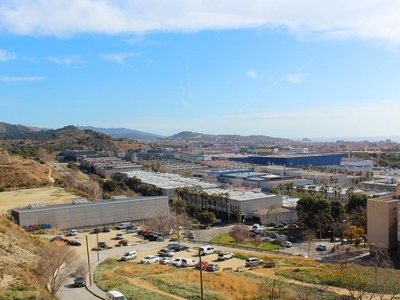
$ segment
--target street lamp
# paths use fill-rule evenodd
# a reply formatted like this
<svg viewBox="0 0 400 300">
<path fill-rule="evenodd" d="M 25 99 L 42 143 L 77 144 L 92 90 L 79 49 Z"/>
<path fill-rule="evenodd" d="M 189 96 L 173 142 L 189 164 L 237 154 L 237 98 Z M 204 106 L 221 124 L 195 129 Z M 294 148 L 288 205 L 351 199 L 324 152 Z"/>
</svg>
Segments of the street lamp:
<svg viewBox="0 0 400 300">
<path fill-rule="evenodd" d="M 200 282 L 201 296 L 201 300 L 203 300 L 204 299 L 203 294 L 203 286 L 202 271 L 202 267 L 201 254 L 201 250 L 199 247 L 198 254 L 199 258 L 200 272 Z"/>
</svg>

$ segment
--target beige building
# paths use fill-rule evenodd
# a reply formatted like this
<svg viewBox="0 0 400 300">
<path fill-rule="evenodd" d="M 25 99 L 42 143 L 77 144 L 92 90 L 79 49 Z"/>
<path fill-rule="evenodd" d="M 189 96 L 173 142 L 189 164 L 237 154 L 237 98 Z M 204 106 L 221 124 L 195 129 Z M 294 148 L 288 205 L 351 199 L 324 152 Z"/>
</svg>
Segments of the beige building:
<svg viewBox="0 0 400 300">
<path fill-rule="evenodd" d="M 368 199 L 367 206 L 367 220 L 368 242 L 384 249 L 389 252 L 397 251 L 397 257 L 400 258 L 400 211 L 399 186 L 396 193 L 390 194 L 377 198 Z"/>
</svg>

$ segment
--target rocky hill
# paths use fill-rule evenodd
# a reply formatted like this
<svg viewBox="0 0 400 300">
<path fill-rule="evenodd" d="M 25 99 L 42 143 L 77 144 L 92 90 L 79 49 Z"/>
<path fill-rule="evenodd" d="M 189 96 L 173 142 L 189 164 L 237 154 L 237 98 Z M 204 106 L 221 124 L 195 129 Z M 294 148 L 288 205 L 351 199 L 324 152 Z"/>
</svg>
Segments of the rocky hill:
<svg viewBox="0 0 400 300">
<path fill-rule="evenodd" d="M 222 142 L 228 143 L 233 142 L 240 142 L 247 143 L 245 142 L 260 143 L 266 143 L 271 144 L 280 143 L 291 142 L 291 139 L 279 138 L 261 135 L 252 135 L 248 136 L 224 134 L 218 135 L 205 134 L 201 133 L 186 131 L 184 131 L 177 134 L 167 137 L 161 140 L 170 141 L 185 141 Z"/>
<path fill-rule="evenodd" d="M 29 188 L 42 187 L 50 184 L 49 175 L 50 167 L 37 161 L 30 159 L 25 159 L 16 155 L 11 155 L 5 150 L 0 150 L 0 192 L 6 190 L 11 190 Z M 53 177 L 57 175 L 54 173 Z"/>
<path fill-rule="evenodd" d="M 0 123 L 0 148 L 6 149 L 17 148 L 44 148 L 50 151 L 58 151 L 66 149 L 90 150 L 107 151 L 126 151 L 132 149 L 139 149 L 141 145 L 131 140 L 114 138 L 102 133 L 89 130 L 81 130 L 74 126 L 67 126 L 63 128 L 38 131 L 22 125 L 15 125 L 4 123 Z"/>
<path fill-rule="evenodd" d="M 37 236 L 33 236 L 28 234 L 4 216 L 0 216 L 0 299 L 52 299 L 42 284 L 38 281 L 37 277 L 32 271 L 32 267 L 37 263 L 39 258 L 37 254 L 39 249 L 44 241 Z"/>
<path fill-rule="evenodd" d="M 162 136 L 150 133 L 124 128 L 101 128 L 89 126 L 80 126 L 79 129 L 84 130 L 86 129 L 106 134 L 107 135 L 117 138 L 127 138 L 136 140 L 153 141 L 158 138 L 162 138 Z"/>
</svg>

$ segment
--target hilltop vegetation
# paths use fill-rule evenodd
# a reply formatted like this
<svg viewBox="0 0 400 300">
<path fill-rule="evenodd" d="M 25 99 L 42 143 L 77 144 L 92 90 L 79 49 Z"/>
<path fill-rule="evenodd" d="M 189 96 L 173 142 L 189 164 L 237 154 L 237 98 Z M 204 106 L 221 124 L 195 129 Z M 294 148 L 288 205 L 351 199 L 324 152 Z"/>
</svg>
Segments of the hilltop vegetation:
<svg viewBox="0 0 400 300">
<path fill-rule="evenodd" d="M 16 155 L 11 155 L 6 151 L 0 149 L 0 191 L 20 189 L 42 187 L 51 184 L 49 177 L 50 170 L 48 166 L 32 159 L 25 159 Z M 60 177 L 54 171 L 53 177 Z"/>
<path fill-rule="evenodd" d="M 4 123 L 0 123 L 0 148 L 7 149 L 14 153 L 21 155 L 28 153 L 33 156 L 39 148 L 45 148 L 48 152 L 59 151 L 66 149 L 90 150 L 105 151 L 111 151 L 115 152 L 133 150 L 141 148 L 139 143 L 125 139 L 116 139 L 101 133 L 89 130 L 81 130 L 74 126 L 67 126 L 63 128 L 54 130 L 54 129 L 37 131 L 21 125 L 13 125 Z"/>
<path fill-rule="evenodd" d="M 15 300 L 19 299 L 23 300 L 30 299 L 53 299 L 33 271 L 39 259 L 38 252 L 44 241 L 36 236 L 28 235 L 27 233 L 5 217 L 0 216 L 0 299 L 11 299 Z"/>
</svg>

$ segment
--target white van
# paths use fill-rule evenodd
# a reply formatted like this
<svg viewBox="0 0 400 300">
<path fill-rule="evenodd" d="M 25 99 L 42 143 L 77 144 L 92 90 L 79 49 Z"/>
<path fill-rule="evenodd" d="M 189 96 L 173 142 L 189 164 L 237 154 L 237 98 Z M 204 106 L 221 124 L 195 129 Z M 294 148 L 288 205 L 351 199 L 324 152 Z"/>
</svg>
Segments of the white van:
<svg viewBox="0 0 400 300">
<path fill-rule="evenodd" d="M 111 291 L 107 292 L 107 293 L 105 297 L 105 300 L 127 300 L 127 299 L 121 292 L 117 291 Z"/>
<path fill-rule="evenodd" d="M 132 222 L 123 222 L 119 224 L 115 227 L 118 229 L 125 229 L 133 224 L 130 223 Z"/>
<path fill-rule="evenodd" d="M 199 250 L 201 255 L 205 255 L 212 254 L 216 252 L 216 249 L 214 247 L 210 246 L 203 246 L 199 248 Z"/>
</svg>

